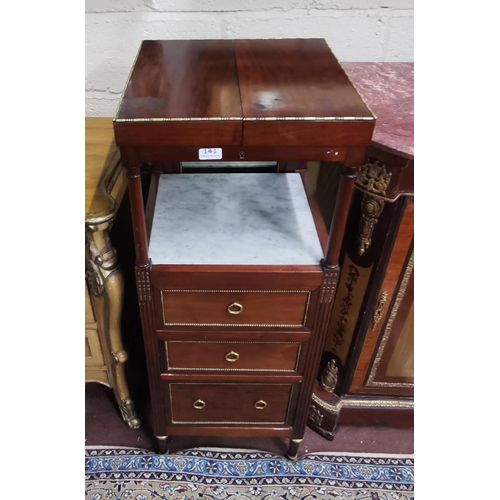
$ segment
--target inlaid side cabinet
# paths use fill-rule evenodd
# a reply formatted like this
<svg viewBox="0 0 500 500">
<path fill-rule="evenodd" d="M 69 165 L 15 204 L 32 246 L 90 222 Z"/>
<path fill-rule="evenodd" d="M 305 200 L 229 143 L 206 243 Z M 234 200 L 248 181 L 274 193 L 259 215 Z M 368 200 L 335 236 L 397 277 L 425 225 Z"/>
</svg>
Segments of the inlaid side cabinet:
<svg viewBox="0 0 500 500">
<path fill-rule="evenodd" d="M 377 124 L 364 164 L 357 177 L 340 257 L 341 274 L 314 391 L 308 425 L 331 440 L 339 422 L 370 424 L 379 423 L 409 427 L 413 426 L 414 390 L 414 207 L 413 184 L 414 167 L 413 148 L 413 65 L 408 63 L 353 63 L 346 65 L 349 74 L 378 117 Z M 328 187 L 337 183 L 335 172 L 330 165 L 323 164 L 320 169 L 316 194 L 326 222 L 331 216 L 333 209 Z"/>
<path fill-rule="evenodd" d="M 168 435 L 270 437 L 289 438 L 288 457 L 295 457 L 304 433 L 314 384 L 339 275 L 338 259 L 356 174 L 363 163 L 371 139 L 376 119 L 356 91 L 324 40 L 263 40 L 144 41 L 139 50 L 114 121 L 115 140 L 128 173 L 136 255 L 136 278 L 153 413 L 153 424 L 161 452 L 166 451 Z M 330 230 L 326 228 L 303 166 L 308 161 L 327 161 L 337 159 L 340 178 Z M 153 171 L 147 197 L 144 193 L 141 176 L 144 163 Z"/>
</svg>

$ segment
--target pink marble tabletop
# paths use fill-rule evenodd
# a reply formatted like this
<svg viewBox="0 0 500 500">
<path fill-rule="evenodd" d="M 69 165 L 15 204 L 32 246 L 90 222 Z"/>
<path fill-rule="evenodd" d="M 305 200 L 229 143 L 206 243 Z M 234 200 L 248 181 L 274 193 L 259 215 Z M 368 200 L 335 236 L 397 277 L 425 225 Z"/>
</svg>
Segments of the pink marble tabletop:
<svg viewBox="0 0 500 500">
<path fill-rule="evenodd" d="M 379 63 L 341 63 L 349 77 L 366 103 L 377 117 L 372 143 L 380 146 L 384 149 L 392 151 L 409 158 L 413 159 L 414 155 L 414 63 L 381 62 Z"/>
</svg>

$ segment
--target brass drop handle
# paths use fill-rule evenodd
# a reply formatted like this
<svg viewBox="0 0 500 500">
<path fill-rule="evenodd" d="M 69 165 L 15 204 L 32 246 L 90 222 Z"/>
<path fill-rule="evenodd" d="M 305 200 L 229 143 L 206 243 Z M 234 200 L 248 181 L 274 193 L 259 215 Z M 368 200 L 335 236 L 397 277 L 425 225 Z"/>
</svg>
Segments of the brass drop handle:
<svg viewBox="0 0 500 500">
<path fill-rule="evenodd" d="M 204 408 L 206 404 L 205 402 L 199 399 L 193 403 L 193 407 L 196 409 L 200 410 Z"/>
<path fill-rule="evenodd" d="M 231 362 L 235 362 L 239 359 L 239 355 L 237 352 L 231 351 L 227 353 L 226 352 L 225 359 L 226 361 Z"/>
<path fill-rule="evenodd" d="M 235 315 L 239 314 L 243 311 L 243 307 L 240 303 L 234 302 L 227 307 L 227 311 L 231 314 Z"/>
<path fill-rule="evenodd" d="M 262 410 L 267 407 L 267 403 L 265 401 L 261 400 L 254 402 L 254 407 L 259 410 Z"/>
</svg>

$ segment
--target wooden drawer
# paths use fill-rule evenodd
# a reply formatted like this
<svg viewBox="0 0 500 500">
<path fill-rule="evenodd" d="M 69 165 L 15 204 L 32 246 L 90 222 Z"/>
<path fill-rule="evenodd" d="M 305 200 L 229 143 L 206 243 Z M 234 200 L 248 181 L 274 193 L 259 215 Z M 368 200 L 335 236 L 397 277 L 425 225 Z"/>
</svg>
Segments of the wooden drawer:
<svg viewBox="0 0 500 500">
<path fill-rule="evenodd" d="M 167 362 L 167 369 L 190 370 L 212 370 L 235 371 L 242 370 L 288 372 L 293 372 L 297 370 L 301 347 L 301 342 L 262 342 L 240 341 L 182 341 L 170 340 L 165 342 Z"/>
<path fill-rule="evenodd" d="M 168 326 L 241 326 L 264 327 L 300 327 L 305 325 L 311 292 L 305 291 L 254 291 L 232 290 L 161 290 L 161 298 L 163 325 Z"/>
<path fill-rule="evenodd" d="M 227 383 L 169 383 L 169 391 L 171 410 L 171 419 L 173 424 L 213 424 L 286 424 L 292 393 L 293 386 L 289 384 Z"/>
</svg>

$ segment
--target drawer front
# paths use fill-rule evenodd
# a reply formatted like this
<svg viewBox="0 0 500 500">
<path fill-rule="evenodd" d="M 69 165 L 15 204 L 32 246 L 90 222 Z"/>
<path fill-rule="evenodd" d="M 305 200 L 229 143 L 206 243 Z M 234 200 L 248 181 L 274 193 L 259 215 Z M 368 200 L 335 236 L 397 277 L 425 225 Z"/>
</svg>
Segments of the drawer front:
<svg viewBox="0 0 500 500">
<path fill-rule="evenodd" d="M 301 342 L 272 342 L 216 341 L 166 341 L 167 369 L 190 370 L 211 370 L 234 371 L 243 370 L 289 372 L 296 372 L 301 350 Z"/>
<path fill-rule="evenodd" d="M 271 424 L 275 425 L 286 423 L 292 393 L 293 385 L 286 384 L 216 383 L 212 384 L 190 383 L 171 383 L 169 386 L 172 424 Z"/>
<path fill-rule="evenodd" d="M 310 291 L 253 291 L 231 290 L 161 290 L 163 321 L 164 326 L 241 326 L 264 327 L 301 327 L 305 324 L 310 297 Z"/>
</svg>

